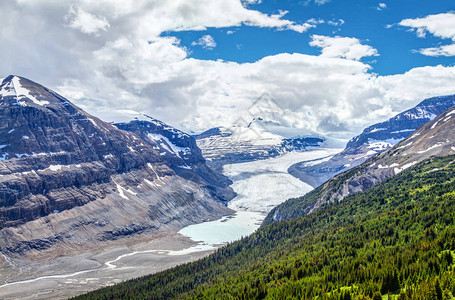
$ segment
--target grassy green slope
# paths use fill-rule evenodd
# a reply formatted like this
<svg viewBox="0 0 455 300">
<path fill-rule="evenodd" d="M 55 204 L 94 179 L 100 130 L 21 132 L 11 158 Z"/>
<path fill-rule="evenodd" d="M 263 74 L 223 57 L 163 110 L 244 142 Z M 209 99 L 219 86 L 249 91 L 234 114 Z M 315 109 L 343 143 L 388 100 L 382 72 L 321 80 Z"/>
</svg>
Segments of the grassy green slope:
<svg viewBox="0 0 455 300">
<path fill-rule="evenodd" d="M 140 278 L 80 296 L 79 299 L 160 299 L 164 298 L 195 299 L 380 299 L 380 294 L 394 294 L 397 299 L 451 299 L 455 293 L 455 163 L 455 155 L 428 160 L 364 192 L 350 196 L 341 202 L 324 206 L 311 214 L 287 221 L 273 223 L 263 227 L 250 236 L 220 249 L 207 258 L 153 275 Z"/>
</svg>

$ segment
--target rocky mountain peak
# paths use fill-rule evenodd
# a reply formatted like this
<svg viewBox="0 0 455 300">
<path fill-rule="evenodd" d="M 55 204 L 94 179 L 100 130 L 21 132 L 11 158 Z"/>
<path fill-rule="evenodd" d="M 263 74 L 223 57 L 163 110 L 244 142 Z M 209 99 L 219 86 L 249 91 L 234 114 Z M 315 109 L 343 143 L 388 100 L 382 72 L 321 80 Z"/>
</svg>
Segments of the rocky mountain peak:
<svg viewBox="0 0 455 300">
<path fill-rule="evenodd" d="M 113 124 L 120 129 L 134 133 L 140 137 L 157 151 L 167 166 L 171 168 L 176 174 L 188 180 L 194 181 L 205 185 L 213 197 L 225 203 L 233 198 L 235 195 L 229 185 L 233 183 L 225 176 L 221 173 L 208 167 L 205 159 L 202 155 L 201 149 L 197 146 L 195 138 L 152 117 L 144 115 L 145 118 L 133 120 L 127 123 L 118 123 Z"/>
<path fill-rule="evenodd" d="M 108 242 L 123 238 L 122 231 L 125 236 L 148 234 L 153 236 L 159 231 L 177 230 L 184 226 L 232 212 L 219 201 L 230 199 L 229 190 L 226 183 L 219 183 L 216 178 L 212 179 L 214 186 L 205 181 L 189 180 L 173 171 L 171 161 L 160 153 L 155 144 L 141 138 L 140 133 L 120 129 L 87 113 L 53 91 L 29 80 L 18 76 L 7 76 L 0 86 L 0 252 L 14 254 L 38 253 L 47 249 L 55 249 L 64 245 L 73 245 L 72 251 L 78 251 L 76 246 L 83 243 L 85 248 L 95 247 L 102 242 Z M 191 138 L 156 119 L 153 124 L 172 135 Z M 204 168 L 204 160 L 197 167 Z M 218 196 L 218 190 L 224 193 Z"/>
<path fill-rule="evenodd" d="M 101 159 L 115 150 L 123 149 L 122 152 L 128 152 L 128 146 L 144 147 L 133 134 L 117 130 L 114 126 L 86 113 L 63 97 L 44 87 L 27 79 L 16 76 L 9 76 L 3 80 L 0 89 L 0 111 L 3 117 L 0 121 L 0 160 L 37 156 L 66 154 L 70 162 L 83 162 Z M 70 153 L 77 153 L 77 155 L 70 155 Z"/>
<path fill-rule="evenodd" d="M 277 207 L 271 212 L 267 218 L 266 223 L 273 221 L 288 219 L 301 215 L 309 213 L 326 203 L 334 201 L 341 201 L 353 194 L 367 190 L 393 176 L 404 171 L 425 160 L 437 156 L 445 156 L 455 154 L 455 106 L 446 110 L 431 121 L 421 126 L 408 137 L 388 150 L 379 153 L 360 165 L 352 169 L 337 175 L 320 186 L 307 196 L 313 197 L 311 201 L 305 199 L 306 196 L 301 199 L 292 199 Z"/>
<path fill-rule="evenodd" d="M 382 148 L 374 152 L 380 152 L 392 146 L 410 135 L 416 129 L 420 126 L 432 120 L 445 110 L 455 105 L 455 95 L 444 96 L 429 98 L 422 101 L 418 105 L 399 114 L 382 123 L 375 124 L 366 128 L 360 135 L 355 137 L 349 141 L 344 152 L 355 154 L 361 153 L 365 144 L 369 149 Z"/>
<path fill-rule="evenodd" d="M 14 75 L 10 75 L 4 78 L 0 86 L 0 97 L 4 102 L 13 101 L 16 105 L 25 106 L 43 106 L 41 107 L 52 106 L 67 105 L 68 101 L 54 92 L 28 79 Z"/>
<path fill-rule="evenodd" d="M 395 147 L 383 155 L 379 155 L 378 159 L 386 160 L 392 163 L 396 160 L 401 160 L 405 159 L 406 162 L 412 163 L 421 161 L 432 156 L 443 156 L 453 154 L 455 153 L 455 106 L 448 109 L 437 117 L 432 121 L 425 124 L 420 127 L 410 136 Z"/>
<path fill-rule="evenodd" d="M 363 130 L 361 134 L 351 139 L 347 144 L 344 150 L 331 158 L 327 161 L 306 165 L 306 163 L 297 163 L 290 168 L 290 173 L 315 187 L 325 182 L 329 179 L 336 175 L 359 165 L 371 157 L 390 148 L 410 135 L 420 126 L 427 123 L 443 112 L 447 109 L 455 105 L 455 95 L 444 96 L 429 98 L 424 100 L 414 107 L 402 112 L 386 121 L 372 125 Z"/>
</svg>

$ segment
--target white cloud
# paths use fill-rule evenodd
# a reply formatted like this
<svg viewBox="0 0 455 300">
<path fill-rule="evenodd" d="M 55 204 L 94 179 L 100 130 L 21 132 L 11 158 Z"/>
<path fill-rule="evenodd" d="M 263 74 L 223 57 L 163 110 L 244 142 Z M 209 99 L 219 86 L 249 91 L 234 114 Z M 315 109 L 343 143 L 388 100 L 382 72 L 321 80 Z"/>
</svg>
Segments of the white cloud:
<svg viewBox="0 0 455 300">
<path fill-rule="evenodd" d="M 407 27 L 410 27 L 414 29 L 418 29 L 429 32 L 437 37 L 443 38 L 447 38 L 455 40 L 455 13 L 443 13 L 435 15 L 430 15 L 426 17 L 422 18 L 412 19 L 405 19 L 400 22 L 399 25 Z"/>
<path fill-rule="evenodd" d="M 385 3 L 379 3 L 376 9 L 380 11 L 385 9 L 387 8 L 387 4 Z"/>
<path fill-rule="evenodd" d="M 435 57 L 440 56 L 455 56 L 455 44 L 450 44 L 452 45 L 445 45 L 437 47 L 429 48 L 424 48 L 419 50 L 420 53 L 427 56 L 431 56 Z"/>
<path fill-rule="evenodd" d="M 107 31 L 110 25 L 106 18 L 103 16 L 97 16 L 89 13 L 85 11 L 78 6 L 71 5 L 65 17 L 65 20 L 68 26 L 72 28 L 80 30 L 83 33 L 89 34 L 98 35 L 100 31 Z"/>
<path fill-rule="evenodd" d="M 144 34 L 149 34 L 157 37 L 161 32 L 172 31 L 195 30 L 204 30 L 208 27 L 215 27 L 217 28 L 239 26 L 243 25 L 252 26 L 274 28 L 282 30 L 294 30 L 298 32 L 302 32 L 312 27 L 307 24 L 299 24 L 289 20 L 283 19 L 284 14 L 281 12 L 275 15 L 268 15 L 255 10 L 249 9 L 243 6 L 240 0 L 226 0 L 221 2 L 209 0 L 194 1 L 176 0 L 171 2 L 162 0 L 163 1 L 156 1 L 149 9 L 148 6 L 140 16 L 140 20 L 146 23 L 138 25 L 144 29 Z M 140 13 L 137 9 L 135 13 Z"/>
<path fill-rule="evenodd" d="M 315 25 L 306 23 L 305 24 L 291 25 L 288 26 L 288 29 L 295 31 L 299 33 L 301 33 L 305 32 L 311 28 L 317 27 Z"/>
<path fill-rule="evenodd" d="M 207 49 L 211 50 L 217 46 L 217 44 L 214 39 L 211 35 L 204 35 L 196 41 L 193 41 L 191 45 L 195 46 L 198 45 L 206 49 Z"/>
<path fill-rule="evenodd" d="M 425 38 L 427 32 L 437 37 L 444 39 L 451 39 L 453 43 L 455 43 L 455 13 L 450 12 L 448 13 L 443 13 L 434 15 L 430 15 L 423 18 L 411 19 L 404 19 L 398 24 L 405 27 L 410 27 L 416 34 L 418 37 Z M 424 55 L 431 56 L 455 56 L 455 44 L 445 45 L 436 47 L 419 49 L 418 52 Z"/>
<path fill-rule="evenodd" d="M 364 57 L 370 56 L 374 56 L 378 55 L 377 50 L 369 45 L 362 45 L 358 39 L 354 38 L 335 36 L 337 37 L 332 37 L 317 35 L 312 35 L 310 45 L 314 47 L 318 47 L 322 48 L 321 52 L 321 56 L 329 57 L 333 57 L 344 58 L 354 60 L 359 60 Z"/>
<path fill-rule="evenodd" d="M 244 111 L 265 91 L 284 109 L 279 121 L 286 126 L 324 132 L 343 132 L 348 138 L 368 125 L 384 120 L 401 111 L 414 105 L 425 97 L 455 93 L 455 67 L 429 67 L 414 69 L 404 74 L 380 77 L 369 72 L 371 66 L 357 60 L 367 55 L 376 55 L 376 50 L 360 43 L 357 39 L 337 37 L 315 37 L 320 41 L 323 55 L 283 54 L 269 56 L 252 63 L 239 63 L 224 61 L 207 61 L 189 58 L 188 53 L 177 38 L 170 36 L 163 37 L 161 33 L 175 30 L 202 29 L 209 27 L 228 28 L 243 24 L 284 29 L 300 25 L 287 20 L 244 8 L 239 0 L 213 1 L 170 1 L 161 0 L 142 2 L 124 0 L 104 2 L 94 1 L 79 1 L 77 7 L 96 16 L 105 16 L 111 27 L 96 38 L 62 25 L 62 20 L 74 1 L 62 0 L 57 2 L 24 1 L 19 4 L 6 3 L 0 13 L 2 27 L 0 75 L 16 74 L 25 76 L 56 90 L 84 109 L 108 121 L 121 121 L 125 111 L 140 111 L 184 129 L 201 130 L 216 126 L 233 124 L 240 116 L 251 118 Z"/>
<path fill-rule="evenodd" d="M 238 63 L 219 61 L 204 61 L 193 59 L 186 59 L 171 61 L 156 68 L 144 58 L 130 70 L 120 70 L 121 76 L 106 76 L 81 78 L 79 82 L 67 82 L 59 88 L 66 95 L 71 96 L 70 91 L 74 90 L 77 104 L 82 104 L 90 111 L 108 120 L 120 120 L 124 117 L 122 113 L 115 114 L 116 110 L 130 109 L 136 111 L 141 111 L 164 120 L 187 130 L 203 130 L 211 127 L 233 124 L 240 116 L 248 121 L 250 117 L 245 111 L 262 93 L 267 92 L 283 109 L 282 118 L 278 121 L 285 126 L 319 131 L 326 133 L 340 132 L 349 137 L 368 125 L 384 120 L 416 103 L 426 97 L 454 93 L 455 68 L 433 67 L 414 69 L 404 74 L 391 76 L 378 77 L 368 72 L 369 66 L 358 61 L 335 58 L 297 54 L 280 54 L 264 58 L 254 63 Z M 121 57 L 117 56 L 118 69 L 132 58 L 122 61 Z M 77 95 L 82 89 L 85 95 Z M 93 102 L 94 97 L 100 102 Z"/>
<path fill-rule="evenodd" d="M 298 2 L 300 5 L 307 6 L 311 4 L 313 2 L 318 5 L 322 5 L 327 4 L 325 3 L 332 1 L 330 0 L 302 0 Z"/>
<path fill-rule="evenodd" d="M 428 97 L 455 94 L 455 90 L 452 85 L 455 81 L 455 67 L 445 67 L 441 65 L 437 66 L 430 66 L 415 68 L 408 71 L 403 74 L 399 74 L 387 76 L 380 76 L 375 79 L 375 84 L 380 86 L 387 98 L 394 99 L 399 102 L 395 103 L 399 105 L 401 103 L 413 102 L 417 99 L 421 100 Z"/>
</svg>

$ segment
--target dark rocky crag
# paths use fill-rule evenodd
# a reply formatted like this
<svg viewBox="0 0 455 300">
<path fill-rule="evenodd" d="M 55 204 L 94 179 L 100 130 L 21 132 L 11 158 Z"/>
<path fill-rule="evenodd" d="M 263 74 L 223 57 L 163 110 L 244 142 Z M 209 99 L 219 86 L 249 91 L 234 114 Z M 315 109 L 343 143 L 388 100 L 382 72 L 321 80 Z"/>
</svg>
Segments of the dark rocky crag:
<svg viewBox="0 0 455 300">
<path fill-rule="evenodd" d="M 25 78 L 9 75 L 0 86 L 0 251 L 9 255 L 36 254 L 40 251 L 79 251 L 99 246 L 100 243 L 143 234 L 154 235 L 168 231 L 173 231 L 190 224 L 216 218 L 231 212 L 219 200 L 225 201 L 229 195 L 217 196 L 208 183 L 188 180 L 179 175 L 170 167 L 174 164 L 170 157 L 160 155 L 159 150 L 136 134 L 120 129 L 88 114 L 58 94 Z"/>
<path fill-rule="evenodd" d="M 211 192 L 212 196 L 226 204 L 230 200 L 236 196 L 233 191 L 229 186 L 233 182 L 221 173 L 208 167 L 200 149 L 197 145 L 194 137 L 187 134 L 147 115 L 145 120 L 134 120 L 128 123 L 119 123 L 113 124 L 118 128 L 135 133 L 152 146 L 160 155 L 168 166 L 178 175 L 188 180 L 201 184 Z"/>
<path fill-rule="evenodd" d="M 317 164 L 304 162 L 295 164 L 289 168 L 289 173 L 316 187 L 327 181 L 334 176 L 359 165 L 377 153 L 384 151 L 411 135 L 418 127 L 432 120 L 447 109 L 455 105 L 455 95 L 435 97 L 424 100 L 416 106 L 399 114 L 392 118 L 384 122 L 373 125 L 367 128 L 359 135 L 350 140 L 343 151 L 333 157 L 329 160 Z"/>
<path fill-rule="evenodd" d="M 421 126 L 408 137 L 391 148 L 376 155 L 362 164 L 341 174 L 337 175 L 308 194 L 303 197 L 289 200 L 278 206 L 271 211 L 263 223 L 268 224 L 274 221 L 284 220 L 310 213 L 325 204 L 335 201 L 341 201 L 350 195 L 364 191 L 413 166 L 424 160 L 434 156 L 445 156 L 455 154 L 455 106 L 448 109 L 431 121 Z"/>
</svg>

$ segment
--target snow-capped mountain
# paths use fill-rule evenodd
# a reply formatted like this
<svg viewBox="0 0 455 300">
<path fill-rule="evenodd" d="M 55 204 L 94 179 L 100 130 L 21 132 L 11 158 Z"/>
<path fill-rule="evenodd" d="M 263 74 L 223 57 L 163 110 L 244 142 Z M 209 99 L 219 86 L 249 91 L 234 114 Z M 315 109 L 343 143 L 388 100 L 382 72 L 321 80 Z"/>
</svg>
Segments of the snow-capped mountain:
<svg viewBox="0 0 455 300">
<path fill-rule="evenodd" d="M 351 139 L 347 144 L 345 149 L 341 152 L 328 160 L 298 163 L 292 166 L 289 170 L 291 174 L 316 187 L 323 183 L 335 175 L 359 165 L 376 154 L 388 149 L 410 135 L 420 126 L 430 121 L 447 109 L 455 105 L 455 95 L 427 98 L 413 108 L 403 112 L 384 122 L 373 125 L 367 128 L 359 135 Z"/>
<path fill-rule="evenodd" d="M 216 127 L 194 136 L 210 166 L 218 170 L 225 164 L 244 162 L 275 157 L 287 152 L 296 151 L 305 151 L 315 147 L 339 147 L 345 144 L 346 141 L 341 141 L 323 136 L 317 132 L 301 128 L 296 124 L 296 120 L 289 118 L 289 112 L 281 107 L 269 94 L 265 93 L 260 97 L 249 107 L 240 113 L 232 124 Z"/>
<path fill-rule="evenodd" d="M 275 157 L 287 152 L 296 151 L 306 151 L 306 150 L 327 145 L 331 140 L 312 132 L 308 132 L 293 128 L 286 128 L 282 126 L 269 124 L 265 125 L 263 119 L 259 118 L 253 120 L 246 126 L 236 125 L 229 127 L 219 127 L 210 129 L 200 134 L 195 136 L 197 143 L 208 163 L 214 169 L 220 170 L 223 165 L 227 164 L 250 161 Z"/>
<path fill-rule="evenodd" d="M 341 201 L 350 195 L 364 191 L 413 166 L 425 160 L 435 156 L 440 156 L 455 155 L 455 107 L 451 107 L 443 112 L 433 120 L 421 126 L 408 137 L 389 149 L 378 154 L 369 160 L 358 166 L 352 169 L 335 176 L 314 190 L 310 196 L 306 199 L 298 198 L 289 200 L 273 209 L 266 219 L 265 224 L 275 221 L 288 219 L 309 213 L 327 203 L 334 201 Z M 442 97 L 430 99 L 426 103 L 434 103 L 451 97 Z M 312 198 L 311 202 L 308 198 Z"/>
<path fill-rule="evenodd" d="M 226 203 L 236 195 L 229 186 L 232 182 L 226 177 L 220 173 L 208 167 L 200 149 L 197 145 L 195 138 L 158 120 L 144 114 L 142 120 L 134 120 L 127 123 L 115 123 L 114 125 L 120 129 L 135 133 L 152 146 L 154 150 L 158 151 L 160 155 L 168 166 L 178 175 L 186 179 L 205 185 L 208 190 L 211 191 L 213 197 L 218 199 Z"/>
<path fill-rule="evenodd" d="M 216 218 L 232 212 L 220 200 L 225 201 L 229 198 L 227 184 L 219 183 L 212 185 L 208 181 L 190 180 L 178 175 L 170 166 L 178 165 L 201 168 L 205 165 L 193 139 L 160 122 L 163 131 L 159 140 L 152 139 L 146 140 L 139 135 L 116 127 L 88 114 L 63 97 L 45 87 L 19 76 L 7 76 L 0 85 L 0 252 L 10 255 L 38 255 L 42 250 L 48 253 L 65 253 L 82 251 L 112 244 L 124 238 L 132 240 L 178 230 L 190 224 Z M 188 144 L 173 143 L 169 134 L 173 134 Z M 164 149 L 170 150 L 166 155 L 161 155 Z M 223 195 L 216 195 L 218 190 L 223 191 Z"/>
<path fill-rule="evenodd" d="M 191 136 L 160 121 L 144 114 L 144 120 L 134 120 L 127 123 L 114 123 L 114 125 L 120 129 L 133 132 L 139 135 L 150 144 L 152 145 L 155 150 L 159 152 L 161 157 L 172 163 L 173 167 L 189 168 L 188 164 L 193 164 L 196 162 L 204 160 L 202 156 L 201 150 L 197 147 L 195 139 Z"/>
</svg>

